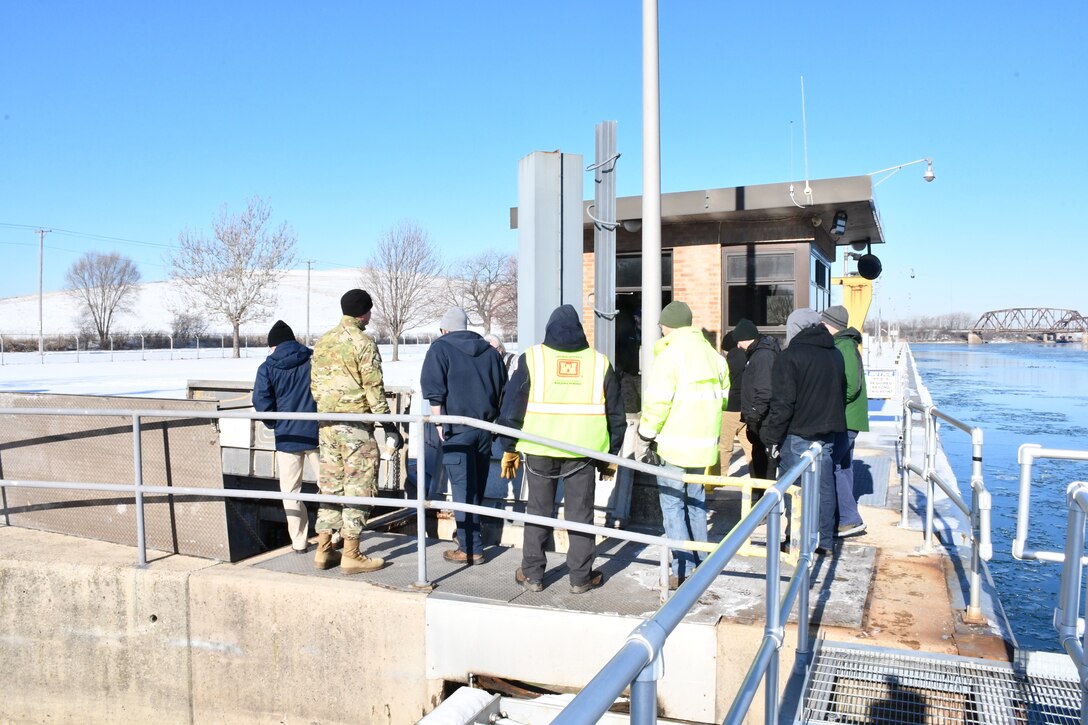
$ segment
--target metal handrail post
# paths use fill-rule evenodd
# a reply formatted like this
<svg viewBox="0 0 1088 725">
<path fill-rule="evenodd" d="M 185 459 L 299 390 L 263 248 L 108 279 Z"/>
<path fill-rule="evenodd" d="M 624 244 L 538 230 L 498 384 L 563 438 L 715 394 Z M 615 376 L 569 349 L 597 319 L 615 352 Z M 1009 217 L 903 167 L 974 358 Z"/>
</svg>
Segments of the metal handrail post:
<svg viewBox="0 0 1088 725">
<path fill-rule="evenodd" d="M 815 472 L 810 468 L 802 472 L 802 497 L 803 513 L 801 523 L 802 530 L 800 540 L 802 549 L 797 571 L 801 579 L 799 593 L 798 611 L 797 654 L 799 661 L 803 655 L 807 659 L 811 651 L 809 644 L 809 590 L 811 582 L 811 570 L 806 559 L 812 551 L 811 541 L 813 526 L 813 520 L 810 509 L 815 507 L 809 506 L 813 490 L 817 488 Z"/>
<path fill-rule="evenodd" d="M 418 436 L 418 446 L 416 466 L 416 498 L 417 540 L 417 580 L 413 586 L 418 589 L 431 589 L 427 576 L 426 555 L 426 510 L 425 506 L 426 494 L 426 433 L 427 420 L 425 416 L 419 425 Z"/>
<path fill-rule="evenodd" d="M 643 668 L 631 683 L 630 719 L 631 725 L 653 725 L 657 720 L 657 682 L 663 675 L 663 655 L 659 651 L 652 661 Z"/>
<path fill-rule="evenodd" d="M 963 620 L 969 623 L 982 623 L 986 620 L 981 611 L 981 562 L 984 557 L 989 559 L 989 552 L 983 552 L 983 546 L 989 546 L 989 495 L 984 486 L 982 469 L 983 431 L 977 427 L 971 429 L 972 444 L 971 511 L 972 537 L 971 568 L 969 579 L 970 594 L 968 607 Z"/>
<path fill-rule="evenodd" d="M 936 422 L 931 412 L 932 406 L 926 406 L 924 414 L 925 430 L 925 449 L 924 478 L 927 485 L 927 496 L 923 551 L 930 552 L 933 546 L 934 512 L 935 502 L 936 484 L 934 480 L 935 467 L 934 463 L 936 455 Z"/>
<path fill-rule="evenodd" d="M 143 492 L 142 485 L 142 451 L 141 418 L 135 413 L 132 417 L 133 439 L 133 456 L 134 474 L 133 479 L 135 506 L 138 561 L 137 565 L 142 568 L 147 566 Z"/>
<path fill-rule="evenodd" d="M 1088 668 L 1085 661 L 1084 635 L 1078 636 L 1078 623 L 1080 607 L 1081 559 L 1084 550 L 1086 510 L 1088 510 L 1088 483 L 1074 482 L 1068 487 L 1066 500 L 1068 509 L 1067 531 L 1058 607 L 1054 613 L 1054 625 L 1063 649 L 1077 667 L 1082 699 L 1081 711 L 1083 724 L 1088 713 Z"/>
<path fill-rule="evenodd" d="M 661 590 L 660 601 L 664 604 L 670 597 L 670 551 L 668 546 L 664 544 L 660 547 L 659 567 Z"/>
<path fill-rule="evenodd" d="M 900 528 L 908 528 L 909 489 L 913 419 L 913 411 L 910 406 L 909 398 L 904 398 L 903 421 L 904 425 L 902 439 L 901 486 L 901 505 Z"/>
<path fill-rule="evenodd" d="M 779 652 L 782 641 L 782 635 L 779 618 L 780 612 L 780 559 L 778 550 L 778 543 L 781 532 L 781 514 L 782 510 L 781 495 L 776 490 L 768 493 L 775 496 L 776 501 L 768 516 L 766 526 L 767 546 L 765 592 L 765 605 L 766 615 L 764 640 L 774 641 L 775 645 L 764 674 L 765 714 L 765 722 L 778 723 L 778 696 Z"/>
</svg>

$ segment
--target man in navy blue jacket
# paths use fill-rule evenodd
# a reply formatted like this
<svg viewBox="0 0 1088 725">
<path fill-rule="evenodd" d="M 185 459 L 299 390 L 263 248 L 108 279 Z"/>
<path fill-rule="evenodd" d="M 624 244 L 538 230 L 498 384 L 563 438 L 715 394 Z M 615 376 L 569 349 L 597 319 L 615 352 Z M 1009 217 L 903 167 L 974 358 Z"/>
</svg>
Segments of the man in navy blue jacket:
<svg viewBox="0 0 1088 725">
<path fill-rule="evenodd" d="M 254 409 L 259 412 L 316 412 L 316 405 L 311 393 L 311 349 L 298 343 L 291 328 L 282 320 L 278 320 L 268 333 L 268 346 L 273 350 L 257 370 L 252 397 Z M 318 452 L 318 422 L 313 420 L 268 420 L 263 423 L 275 432 L 276 462 L 281 491 L 298 493 L 301 489 L 304 462 L 308 461 L 316 476 L 319 467 Z M 300 501 L 283 500 L 292 549 L 297 553 L 305 553 L 308 548 L 308 514 L 305 504 Z"/>
<path fill-rule="evenodd" d="M 452 306 L 438 324 L 442 335 L 430 345 L 421 370 L 421 396 L 430 403 L 432 413 L 461 416 L 492 422 L 498 417 L 500 399 L 507 380 L 506 368 L 499 352 L 478 334 L 467 329 L 467 316 L 463 309 Z M 492 434 L 488 431 L 464 425 L 448 425 L 437 428 L 441 441 L 442 461 L 451 484 L 454 502 L 482 505 L 489 471 Z M 485 561 L 478 515 L 456 511 L 457 547 L 444 552 L 445 560 L 469 565 Z"/>
</svg>

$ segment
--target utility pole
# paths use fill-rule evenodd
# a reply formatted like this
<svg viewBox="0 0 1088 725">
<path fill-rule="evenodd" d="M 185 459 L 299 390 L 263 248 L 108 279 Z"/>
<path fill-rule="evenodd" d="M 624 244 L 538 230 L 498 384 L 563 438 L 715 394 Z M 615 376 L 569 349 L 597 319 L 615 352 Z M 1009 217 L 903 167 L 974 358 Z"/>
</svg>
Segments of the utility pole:
<svg viewBox="0 0 1088 725">
<path fill-rule="evenodd" d="M 39 235 L 39 329 L 39 355 L 42 362 L 44 362 L 44 343 L 43 320 L 43 264 L 44 234 L 53 231 L 40 228 L 36 231 Z"/>
<path fill-rule="evenodd" d="M 310 278 L 311 266 L 314 260 L 306 260 L 307 268 L 307 284 L 306 307 L 306 343 L 308 347 L 311 343 L 310 314 Z"/>
</svg>

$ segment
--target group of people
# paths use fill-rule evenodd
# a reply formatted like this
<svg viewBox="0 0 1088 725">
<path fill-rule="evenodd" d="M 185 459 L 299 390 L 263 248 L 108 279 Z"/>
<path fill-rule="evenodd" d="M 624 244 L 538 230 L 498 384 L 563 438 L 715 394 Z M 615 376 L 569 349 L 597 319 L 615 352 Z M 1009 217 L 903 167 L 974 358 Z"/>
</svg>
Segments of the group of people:
<svg viewBox="0 0 1088 725">
<path fill-rule="evenodd" d="M 669 539 L 707 541 L 707 517 L 705 487 L 676 480 L 676 474 L 727 471 L 735 437 L 740 439 L 753 478 L 774 478 L 777 466 L 788 470 L 814 442 L 823 446 L 819 552 L 830 553 L 833 537 L 865 533 L 853 494 L 852 457 L 856 433 L 867 429 L 867 407 L 857 331 L 849 327 L 846 310 L 838 305 L 822 313 L 801 309 L 789 315 L 785 350 L 745 319 L 724 337 L 721 356 L 693 322 L 690 306 L 674 300 L 660 312 L 661 337 L 655 344 L 638 414 L 636 457 L 671 474 L 657 479 L 664 529 Z M 431 413 L 497 423 L 520 433 L 495 436 L 469 424 L 437 425 L 442 466 L 455 502 L 482 506 L 495 443 L 501 451 L 501 477 L 513 480 L 524 466 L 528 514 L 551 518 L 560 481 L 566 521 L 593 524 L 596 481 L 614 479 L 617 467 L 567 449 L 565 445 L 617 456 L 623 446 L 629 416 L 620 377 L 608 359 L 589 345 L 578 312 L 569 304 L 552 311 L 542 342 L 513 357 L 493 335 L 485 338 L 470 330 L 465 310 L 453 306 L 439 322 L 440 337 L 431 344 L 421 370 L 420 389 Z M 278 320 L 267 336 L 271 353 L 258 370 L 252 399 L 257 412 L 388 413 L 378 348 L 366 331 L 373 302 L 366 291 L 355 289 L 341 297 L 341 323 L 320 338 L 312 351 L 296 341 L 288 324 Z M 375 496 L 379 455 L 374 424 L 295 420 L 268 421 L 275 434 L 281 490 L 299 492 L 304 462 L 317 467 L 319 492 L 330 496 Z M 323 504 L 318 509 L 316 568 L 339 566 L 345 575 L 377 570 L 385 563 L 359 551 L 359 538 L 370 507 Z M 572 593 L 584 593 L 602 585 L 605 575 L 593 566 L 597 550 L 593 534 L 569 530 L 566 560 Z M 516 582 L 529 591 L 543 590 L 550 525 L 527 521 Z M 479 515 L 456 510 L 456 545 L 443 553 L 447 561 L 470 566 L 486 561 Z M 308 517 L 301 501 L 283 501 L 293 548 L 299 554 L 308 551 Z M 675 588 L 701 563 L 703 553 L 674 550 L 669 586 Z M 391 453 L 404 444 L 395 424 L 382 424 Z M 336 532 L 343 538 L 342 554 L 333 546 Z"/>
</svg>

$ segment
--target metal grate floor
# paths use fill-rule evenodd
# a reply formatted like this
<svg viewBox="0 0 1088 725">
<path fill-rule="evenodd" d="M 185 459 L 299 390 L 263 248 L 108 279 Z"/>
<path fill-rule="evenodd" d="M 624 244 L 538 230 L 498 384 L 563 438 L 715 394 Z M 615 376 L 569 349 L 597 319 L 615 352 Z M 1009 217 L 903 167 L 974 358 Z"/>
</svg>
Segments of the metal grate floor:
<svg viewBox="0 0 1088 725">
<path fill-rule="evenodd" d="M 826 723 L 940 725 L 1027 725 L 1080 722 L 1081 693 L 1075 673 L 1026 674 L 1007 663 L 941 655 L 913 655 L 891 650 L 825 643 L 816 654 L 809 674 L 799 723 Z"/>
</svg>

